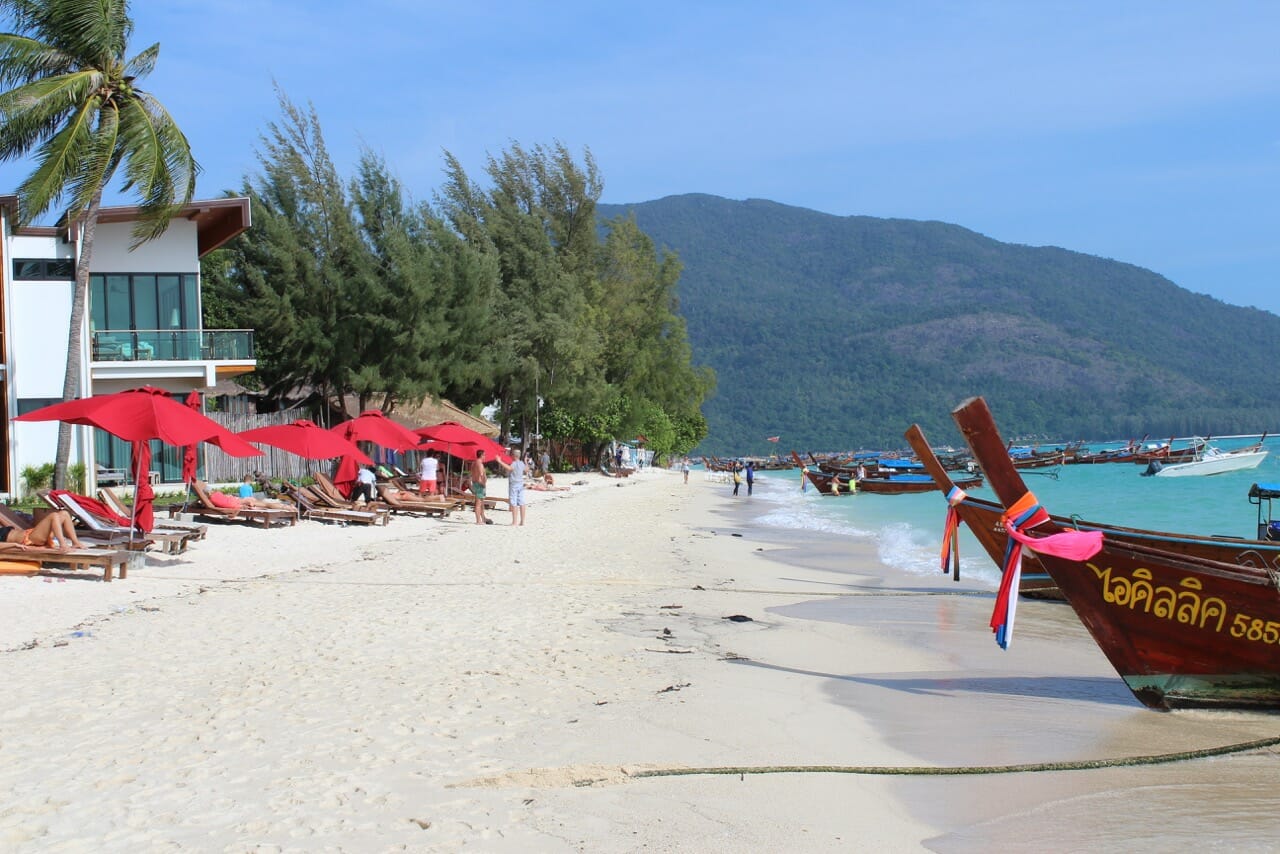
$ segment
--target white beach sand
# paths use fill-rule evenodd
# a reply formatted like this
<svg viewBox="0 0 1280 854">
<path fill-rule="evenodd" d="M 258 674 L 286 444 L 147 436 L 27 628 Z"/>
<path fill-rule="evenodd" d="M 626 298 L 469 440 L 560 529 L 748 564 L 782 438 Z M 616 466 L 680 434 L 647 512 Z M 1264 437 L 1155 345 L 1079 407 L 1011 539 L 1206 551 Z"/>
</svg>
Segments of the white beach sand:
<svg viewBox="0 0 1280 854">
<path fill-rule="evenodd" d="M 878 847 L 914 844 L 932 831 L 909 816 L 882 779 L 820 776 L 626 778 L 623 768 L 817 762 L 892 764 L 910 759 L 886 747 L 856 715 L 825 698 L 815 679 L 726 664 L 726 653 L 750 653 L 784 634 L 802 659 L 833 662 L 865 631 L 830 623 L 773 619 L 761 605 L 794 600 L 805 585 L 770 583 L 788 596 L 715 591 L 756 586 L 757 542 L 709 532 L 719 497 L 695 476 L 688 485 L 660 470 L 616 482 L 590 473 L 568 493 L 535 493 L 524 528 L 511 528 L 506 512 L 485 528 L 458 513 L 445 522 L 401 518 L 384 529 L 303 525 L 276 531 L 221 525 L 179 559 L 155 558 L 121 582 L 0 578 L 0 839 L 0 849 L 24 851 L 354 851 L 421 850 L 598 851 L 841 850 L 855 839 Z M 754 617 L 750 624 L 723 620 L 734 613 Z"/>
<path fill-rule="evenodd" d="M 998 845 L 1049 850 L 1132 850 L 1134 839 L 1173 849 L 1201 839 L 1244 849 L 1280 836 L 1280 820 L 1254 803 L 1269 791 L 1269 752 L 1180 765 L 1079 772 L 909 778 L 828 773 L 636 777 L 646 769 L 784 765 L 915 766 L 1022 763 L 1149 754 L 1217 745 L 1275 734 L 1274 716 L 1227 713 L 1152 714 L 1134 703 L 1065 606 L 1023 603 L 1015 649 L 996 655 L 985 626 L 990 598 L 937 579 L 892 577 L 875 559 L 875 545 L 755 526 L 748 502 L 729 499 L 721 486 L 655 470 L 619 482 L 588 473 L 569 493 L 533 493 L 527 526 L 474 526 L 469 512 L 443 521 L 401 518 L 384 530 L 304 524 L 280 531 L 218 525 L 184 557 L 156 558 L 121 582 L 0 578 L 0 851 L 33 851 L 690 851 L 988 850 Z"/>
</svg>

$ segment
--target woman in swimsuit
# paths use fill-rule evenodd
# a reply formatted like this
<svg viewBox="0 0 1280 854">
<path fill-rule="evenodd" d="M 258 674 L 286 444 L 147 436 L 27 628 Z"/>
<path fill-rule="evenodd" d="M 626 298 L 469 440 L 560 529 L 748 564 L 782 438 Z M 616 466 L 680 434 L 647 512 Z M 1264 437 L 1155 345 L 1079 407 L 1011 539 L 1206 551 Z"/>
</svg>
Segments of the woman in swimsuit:
<svg viewBox="0 0 1280 854">
<path fill-rule="evenodd" d="M 0 526 L 0 548 L 7 546 L 21 548 L 30 546 L 55 548 L 63 551 L 73 548 L 83 548 L 83 544 L 76 536 L 71 515 L 65 510 L 51 511 L 29 528 L 6 526 Z"/>
</svg>

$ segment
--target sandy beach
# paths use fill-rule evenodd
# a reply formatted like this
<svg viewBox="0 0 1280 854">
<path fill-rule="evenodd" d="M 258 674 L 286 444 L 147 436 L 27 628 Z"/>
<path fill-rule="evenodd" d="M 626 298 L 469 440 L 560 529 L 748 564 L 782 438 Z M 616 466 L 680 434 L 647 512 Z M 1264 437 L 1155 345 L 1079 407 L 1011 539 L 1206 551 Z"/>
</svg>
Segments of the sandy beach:
<svg viewBox="0 0 1280 854">
<path fill-rule="evenodd" d="M 305 524 L 280 531 L 221 525 L 181 557 L 152 556 L 123 581 L 0 577 L 0 849 L 18 851 L 712 851 L 985 850 L 1000 843 L 1046 850 L 1120 850 L 1133 844 L 1207 842 L 1264 850 L 1280 829 L 1269 804 L 1270 750 L 1169 765 L 973 776 L 898 776 L 813 771 L 683 774 L 690 769 L 993 765 L 1139 756 L 1211 747 L 1276 735 L 1275 717 L 1240 713 L 1153 713 L 1138 707 L 1064 606 L 1024 602 L 1014 649 L 999 655 L 985 630 L 990 594 L 948 581 L 896 576 L 876 561 L 874 544 L 761 527 L 752 506 L 702 478 L 650 471 L 619 481 L 588 473 L 567 493 L 534 493 L 527 525 L 474 526 L 470 513 L 439 520 L 400 518 L 384 529 Z"/>
</svg>

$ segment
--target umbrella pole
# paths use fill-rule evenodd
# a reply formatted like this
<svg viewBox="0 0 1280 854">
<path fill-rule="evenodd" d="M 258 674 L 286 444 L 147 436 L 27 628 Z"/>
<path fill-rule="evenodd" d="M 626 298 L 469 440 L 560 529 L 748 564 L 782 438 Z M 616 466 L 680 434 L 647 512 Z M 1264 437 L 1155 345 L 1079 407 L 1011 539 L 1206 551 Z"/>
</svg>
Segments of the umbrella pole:
<svg viewBox="0 0 1280 854">
<path fill-rule="evenodd" d="M 133 454 L 136 458 L 133 465 L 134 483 L 135 490 L 130 512 L 129 541 L 129 549 L 133 552 L 134 538 L 136 527 L 136 514 L 137 514 L 139 482 L 138 477 L 138 470 L 141 464 L 141 454 Z"/>
</svg>

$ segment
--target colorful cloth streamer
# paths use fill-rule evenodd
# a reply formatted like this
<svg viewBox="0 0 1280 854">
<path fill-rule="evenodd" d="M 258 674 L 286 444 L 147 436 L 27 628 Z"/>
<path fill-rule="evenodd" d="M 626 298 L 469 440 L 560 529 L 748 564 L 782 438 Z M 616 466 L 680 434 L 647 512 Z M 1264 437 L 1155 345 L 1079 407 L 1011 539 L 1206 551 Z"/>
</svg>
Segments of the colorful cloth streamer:
<svg viewBox="0 0 1280 854">
<path fill-rule="evenodd" d="M 1102 547 L 1102 533 L 1095 531 L 1067 531 L 1040 538 L 1032 538 L 1024 532 L 1050 519 L 1049 514 L 1038 502 L 1032 493 L 1028 492 L 1006 510 L 1002 517 L 1002 523 L 1009 537 L 1002 572 L 1002 578 L 990 624 L 999 646 L 1006 650 L 1011 642 L 1016 613 L 1017 597 L 1022 567 L 1022 551 L 1025 547 L 1037 552 L 1078 562 L 1094 556 Z"/>
<path fill-rule="evenodd" d="M 953 485 L 946 497 L 948 508 L 944 526 L 944 533 L 941 548 L 941 571 L 946 574 L 953 551 L 958 548 L 958 528 L 960 519 L 956 506 L 964 501 L 968 494 L 963 489 Z"/>
</svg>

